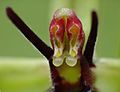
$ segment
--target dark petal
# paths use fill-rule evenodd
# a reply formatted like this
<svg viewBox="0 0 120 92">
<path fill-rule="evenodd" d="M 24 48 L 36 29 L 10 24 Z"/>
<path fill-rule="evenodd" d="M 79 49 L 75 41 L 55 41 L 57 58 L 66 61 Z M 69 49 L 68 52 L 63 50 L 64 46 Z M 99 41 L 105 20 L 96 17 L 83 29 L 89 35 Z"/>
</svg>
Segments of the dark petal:
<svg viewBox="0 0 120 92">
<path fill-rule="evenodd" d="M 8 17 L 11 21 L 20 31 L 20 33 L 21 31 L 24 35 L 36 48 L 49 60 L 53 54 L 53 50 L 49 47 L 35 34 L 22 20 L 23 19 L 19 19 L 21 18 L 9 7 L 7 9 L 6 7 L 6 12 Z"/>
<path fill-rule="evenodd" d="M 93 63 L 93 58 L 94 48 L 96 40 L 98 27 L 98 19 L 97 15 L 95 11 L 93 11 L 92 14 L 92 23 L 90 32 L 86 46 L 84 53 L 84 55 L 86 58 L 90 66 L 90 67 L 94 67 L 95 65 Z"/>
</svg>

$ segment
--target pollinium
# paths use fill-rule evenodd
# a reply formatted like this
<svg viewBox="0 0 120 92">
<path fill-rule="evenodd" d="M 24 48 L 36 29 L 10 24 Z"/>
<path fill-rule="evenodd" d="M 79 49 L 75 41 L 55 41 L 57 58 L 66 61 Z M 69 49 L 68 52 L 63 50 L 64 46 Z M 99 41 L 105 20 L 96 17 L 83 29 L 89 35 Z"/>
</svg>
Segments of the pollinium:
<svg viewBox="0 0 120 92">
<path fill-rule="evenodd" d="M 97 92 L 96 88 L 94 87 L 94 83 L 95 79 L 94 75 L 91 70 L 91 68 L 95 68 L 95 64 L 93 62 L 93 58 L 94 48 L 96 40 L 97 35 L 98 21 L 97 15 L 95 11 L 92 12 L 92 23 L 90 32 L 87 43 L 85 47 L 85 48 L 84 52 L 83 49 L 85 38 L 85 34 L 83 30 L 81 21 L 78 18 L 73 10 L 66 8 L 62 8 L 57 10 L 53 16 L 52 20 L 50 24 L 49 30 L 50 34 L 50 39 L 52 46 L 52 48 L 51 48 L 44 43 L 21 19 L 9 6 L 7 9 L 6 7 L 6 12 L 8 17 L 11 21 L 24 35 L 39 51 L 40 52 L 46 57 L 49 62 L 50 69 L 52 82 L 52 87 L 47 91 L 50 92 Z"/>
</svg>

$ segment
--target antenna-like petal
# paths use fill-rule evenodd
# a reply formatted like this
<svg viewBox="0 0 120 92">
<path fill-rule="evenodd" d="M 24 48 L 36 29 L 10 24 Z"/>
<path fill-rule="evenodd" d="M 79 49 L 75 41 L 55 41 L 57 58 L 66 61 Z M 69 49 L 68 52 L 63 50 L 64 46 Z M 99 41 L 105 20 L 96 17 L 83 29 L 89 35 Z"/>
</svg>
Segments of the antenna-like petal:
<svg viewBox="0 0 120 92">
<path fill-rule="evenodd" d="M 53 50 L 49 47 L 35 34 L 22 20 L 9 6 L 7 9 L 6 7 L 6 12 L 8 17 L 11 21 L 20 31 L 21 32 L 25 35 L 24 36 L 37 48 L 49 61 L 50 58 L 53 54 Z"/>
<path fill-rule="evenodd" d="M 92 23 L 90 32 L 86 46 L 84 53 L 84 55 L 86 58 L 90 66 L 91 67 L 95 66 L 93 63 L 93 58 L 94 48 L 96 40 L 98 27 L 98 19 L 97 15 L 95 11 L 93 11 L 92 14 Z"/>
</svg>

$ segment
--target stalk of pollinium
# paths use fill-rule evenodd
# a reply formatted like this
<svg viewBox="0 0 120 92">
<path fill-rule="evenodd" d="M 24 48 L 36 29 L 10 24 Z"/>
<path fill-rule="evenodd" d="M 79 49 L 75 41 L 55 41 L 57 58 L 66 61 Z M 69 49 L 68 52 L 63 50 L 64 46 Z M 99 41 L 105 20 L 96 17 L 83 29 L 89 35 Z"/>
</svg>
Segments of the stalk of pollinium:
<svg viewBox="0 0 120 92">
<path fill-rule="evenodd" d="M 31 30 L 19 17 L 11 8 L 8 8 L 6 9 L 7 15 L 12 22 L 24 35 L 42 54 L 46 57 L 49 62 L 51 74 L 52 84 L 52 88 L 48 91 L 51 92 L 96 92 L 96 91 L 93 84 L 94 82 L 94 78 L 93 76 L 90 68 L 94 66 L 95 66 L 92 59 L 93 58 L 93 54 L 95 42 L 96 41 L 97 31 L 98 21 L 97 16 L 95 12 L 92 13 L 92 25 L 90 33 L 86 47 L 84 52 L 83 53 L 82 49 L 84 45 L 85 35 L 82 28 L 82 24 L 81 22 L 73 11 L 69 9 L 65 8 L 60 9 L 56 11 L 51 22 L 49 30 L 50 32 L 50 40 L 52 44 L 53 49 L 52 49 L 48 46 Z"/>
</svg>

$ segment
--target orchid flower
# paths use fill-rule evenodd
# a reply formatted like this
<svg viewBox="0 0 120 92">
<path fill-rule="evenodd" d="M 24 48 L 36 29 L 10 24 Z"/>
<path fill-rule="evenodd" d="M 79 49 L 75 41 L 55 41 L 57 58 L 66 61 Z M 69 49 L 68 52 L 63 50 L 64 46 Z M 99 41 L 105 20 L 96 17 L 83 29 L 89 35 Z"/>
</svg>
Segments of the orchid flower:
<svg viewBox="0 0 120 92">
<path fill-rule="evenodd" d="M 21 19 L 9 6 L 7 9 L 6 7 L 6 12 L 8 17 L 12 22 L 23 34 L 46 58 L 49 62 L 50 70 L 51 73 L 52 87 L 47 91 L 52 92 L 97 92 L 96 88 L 94 87 L 94 83 L 95 79 L 94 75 L 91 70 L 91 68 L 95 67 L 95 65 L 93 61 L 93 57 L 94 49 L 95 44 L 97 35 L 98 21 L 97 15 L 95 11 L 92 12 L 92 23 L 90 32 L 86 46 L 84 52 L 83 49 L 85 38 L 85 34 L 83 30 L 82 24 L 78 17 L 76 15 L 74 11 L 70 9 L 66 8 L 62 8 L 57 10 L 54 14 L 50 24 L 49 30 L 50 34 L 50 40 L 52 45 L 52 49 L 48 46 L 34 33 Z"/>
</svg>

